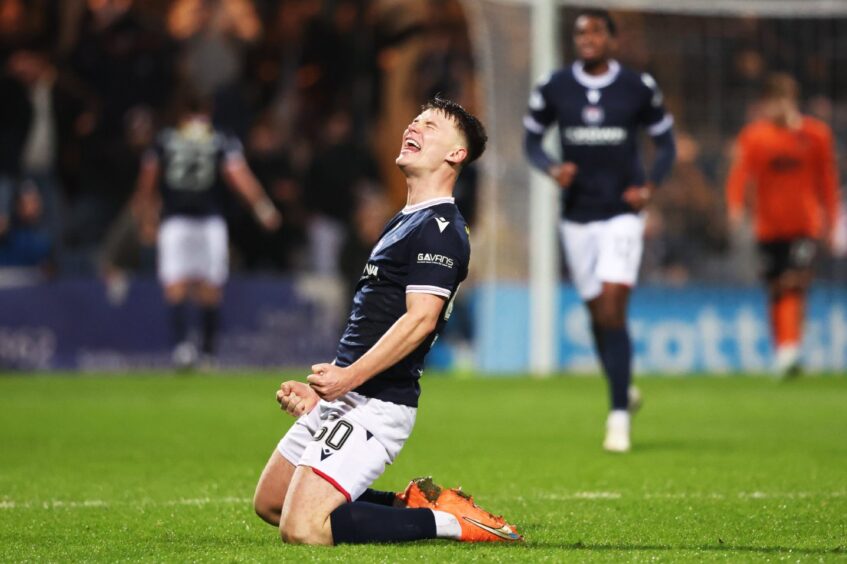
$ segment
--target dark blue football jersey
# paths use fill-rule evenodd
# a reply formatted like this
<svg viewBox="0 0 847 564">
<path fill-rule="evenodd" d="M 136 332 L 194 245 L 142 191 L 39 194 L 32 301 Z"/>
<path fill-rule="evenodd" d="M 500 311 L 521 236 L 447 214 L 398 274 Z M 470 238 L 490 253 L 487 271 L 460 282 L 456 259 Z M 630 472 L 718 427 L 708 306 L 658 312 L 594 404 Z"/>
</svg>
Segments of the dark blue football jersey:
<svg viewBox="0 0 847 564">
<path fill-rule="evenodd" d="M 445 301 L 441 316 L 435 329 L 419 347 L 398 363 L 372 378 L 354 391 L 380 400 L 416 407 L 420 392 L 419 379 L 423 371 L 425 356 L 449 317 L 459 284 L 467 277 L 470 254 L 468 227 L 452 198 L 440 198 L 405 208 L 390 220 L 372 251 L 356 288 L 351 313 L 337 349 L 335 364 L 348 367 L 371 348 L 406 311 L 406 293 L 427 293 L 443 297 Z"/>
<path fill-rule="evenodd" d="M 202 217 L 222 214 L 226 189 L 221 166 L 229 159 L 243 159 L 243 148 L 238 139 L 215 130 L 199 131 L 190 129 L 184 130 L 167 128 L 159 134 L 154 145 L 144 157 L 150 159 L 157 159 L 161 166 L 159 187 L 162 198 L 162 217 L 178 215 Z"/>
<path fill-rule="evenodd" d="M 662 95 L 654 79 L 649 74 L 634 72 L 611 60 L 608 72 L 597 77 L 585 73 L 579 60 L 570 67 L 557 71 L 539 83 L 530 96 L 528 112 L 524 119 L 524 126 L 529 132 L 541 134 L 555 122 L 559 129 L 563 160 L 577 164 L 578 171 L 572 185 L 563 191 L 563 216 L 571 221 L 584 222 L 606 219 L 624 213 L 633 213 L 633 209 L 622 200 L 622 194 L 629 186 L 645 184 L 645 174 L 639 151 L 638 131 L 644 127 L 651 136 L 658 136 L 672 129 L 673 119 L 664 108 Z"/>
</svg>

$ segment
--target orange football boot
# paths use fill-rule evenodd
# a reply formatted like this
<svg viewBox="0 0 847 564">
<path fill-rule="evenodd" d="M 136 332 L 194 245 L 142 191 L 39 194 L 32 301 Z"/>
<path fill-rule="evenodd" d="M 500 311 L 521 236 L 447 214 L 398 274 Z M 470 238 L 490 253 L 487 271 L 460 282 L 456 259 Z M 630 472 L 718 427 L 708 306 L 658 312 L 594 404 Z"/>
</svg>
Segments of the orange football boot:
<svg viewBox="0 0 847 564">
<path fill-rule="evenodd" d="M 396 500 L 395 505 L 401 505 L 410 508 L 422 508 L 435 509 L 435 502 L 443 491 L 442 487 L 434 483 L 431 477 L 423 477 L 414 479 L 410 482 L 404 492 L 396 494 Z"/>
<path fill-rule="evenodd" d="M 495 516 L 476 505 L 470 495 L 465 493 L 460 488 L 444 490 L 438 498 L 433 509 L 450 513 L 455 516 L 461 527 L 461 542 L 507 542 L 522 541 L 523 537 L 518 533 L 515 527 L 506 523 L 502 516 Z"/>
</svg>

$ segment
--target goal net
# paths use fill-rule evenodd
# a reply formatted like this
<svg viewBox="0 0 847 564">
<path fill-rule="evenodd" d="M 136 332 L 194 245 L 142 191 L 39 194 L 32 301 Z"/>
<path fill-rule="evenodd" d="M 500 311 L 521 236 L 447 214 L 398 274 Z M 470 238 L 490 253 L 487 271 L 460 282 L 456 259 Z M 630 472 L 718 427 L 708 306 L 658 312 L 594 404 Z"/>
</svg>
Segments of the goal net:
<svg viewBox="0 0 847 564">
<path fill-rule="evenodd" d="M 650 213 L 641 278 L 643 286 L 744 288 L 757 282 L 757 262 L 752 237 L 730 233 L 725 220 L 724 184 L 734 137 L 751 115 L 764 77 L 775 70 L 789 72 L 799 80 L 804 111 L 829 123 L 835 133 L 842 172 L 845 164 L 847 128 L 847 2 L 836 0 L 617 0 L 585 2 L 566 0 L 553 3 L 510 0 L 464 0 L 476 55 L 486 124 L 490 134 L 490 150 L 484 159 L 474 257 L 477 285 L 478 365 L 488 371 L 524 370 L 532 365 L 533 348 L 545 335 L 552 340 L 551 360 L 558 367 L 573 367 L 561 344 L 562 321 L 559 289 L 547 309 L 557 313 L 548 317 L 530 295 L 538 289 L 539 270 L 532 265 L 532 255 L 544 254 L 537 227 L 543 225 L 549 240 L 555 241 L 554 227 L 542 215 L 556 213 L 546 204 L 532 206 L 531 183 L 541 184 L 548 204 L 555 189 L 546 180 L 532 177 L 522 149 L 523 132 L 522 121 L 531 85 L 547 69 L 539 68 L 537 40 L 543 20 L 533 20 L 533 10 L 548 8 L 552 18 L 548 30 L 553 30 L 546 64 L 570 64 L 574 59 L 571 31 L 577 12 L 584 6 L 609 8 L 619 27 L 617 58 L 626 65 L 652 73 L 663 90 L 667 107 L 674 116 L 679 155 L 673 172 L 661 190 Z M 819 268 L 820 279 L 843 284 L 847 277 L 844 261 L 826 257 Z M 556 262 L 554 274 L 564 273 L 557 246 L 551 258 Z M 644 143 L 646 161 L 650 161 L 650 142 Z M 541 326 L 533 326 L 533 317 L 541 317 Z"/>
</svg>

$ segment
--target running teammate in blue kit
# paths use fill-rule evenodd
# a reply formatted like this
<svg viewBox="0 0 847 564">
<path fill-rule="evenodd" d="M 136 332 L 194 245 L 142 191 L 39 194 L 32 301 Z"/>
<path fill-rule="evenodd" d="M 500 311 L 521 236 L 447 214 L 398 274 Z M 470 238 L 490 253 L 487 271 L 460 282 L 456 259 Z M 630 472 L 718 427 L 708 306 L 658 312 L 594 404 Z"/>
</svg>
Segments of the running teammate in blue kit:
<svg viewBox="0 0 847 564">
<path fill-rule="evenodd" d="M 627 452 L 630 448 L 630 404 L 632 346 L 627 327 L 627 310 L 630 291 L 636 282 L 643 248 L 644 210 L 657 186 L 669 173 L 675 157 L 675 146 L 672 132 L 673 118 L 665 111 L 661 92 L 652 76 L 625 68 L 611 57 L 615 46 L 616 25 L 607 10 L 583 10 L 574 21 L 574 40 L 578 61 L 541 81 L 531 93 L 528 112 L 524 119 L 526 152 L 532 164 L 552 177 L 562 188 L 563 215 L 560 229 L 568 265 L 574 285 L 589 310 L 597 353 L 610 385 L 611 411 L 607 420 L 604 448 L 612 452 Z M 640 128 L 646 129 L 656 146 L 656 156 L 649 176 L 644 173 L 637 139 Z M 554 123 L 559 129 L 563 162 L 557 162 L 542 149 L 543 133 Z"/>
<path fill-rule="evenodd" d="M 451 195 L 459 171 L 483 153 L 487 137 L 480 122 L 456 103 L 436 98 L 427 104 L 404 132 L 397 164 L 407 179 L 407 205 L 389 221 L 370 255 L 357 286 L 350 315 L 333 362 L 314 365 L 306 382 L 284 381 L 276 395 L 284 411 L 299 417 L 274 450 L 259 480 L 254 500 L 255 511 L 264 520 L 278 527 L 282 539 L 288 543 L 329 545 L 343 543 L 395 542 L 434 538 L 447 538 L 464 541 L 518 541 L 522 537 L 501 518 L 483 511 L 458 489 L 442 490 L 429 481 L 413 481 L 402 496 L 368 488 L 397 456 L 414 427 L 425 355 L 450 315 L 453 300 L 468 271 L 470 255 L 468 228 Z"/>
</svg>

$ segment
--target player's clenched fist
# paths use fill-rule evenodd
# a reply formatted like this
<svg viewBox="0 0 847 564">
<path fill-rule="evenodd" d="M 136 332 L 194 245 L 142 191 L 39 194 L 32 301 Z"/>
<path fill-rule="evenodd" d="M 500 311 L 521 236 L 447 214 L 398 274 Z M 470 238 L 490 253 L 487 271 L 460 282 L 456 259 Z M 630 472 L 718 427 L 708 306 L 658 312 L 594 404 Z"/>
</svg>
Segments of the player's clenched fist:
<svg viewBox="0 0 847 564">
<path fill-rule="evenodd" d="M 316 392 L 303 382 L 293 381 L 288 381 L 281 384 L 280 388 L 276 393 L 276 398 L 282 409 L 294 417 L 298 417 L 308 413 L 313 409 L 320 399 Z"/>
<path fill-rule="evenodd" d="M 307 380 L 311 389 L 319 395 L 321 399 L 328 401 L 333 401 L 348 392 L 353 387 L 348 376 L 348 369 L 331 364 L 324 363 L 311 366 L 313 373 L 308 376 Z"/>
</svg>

